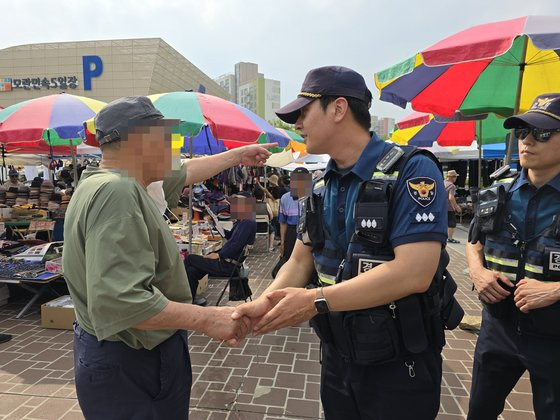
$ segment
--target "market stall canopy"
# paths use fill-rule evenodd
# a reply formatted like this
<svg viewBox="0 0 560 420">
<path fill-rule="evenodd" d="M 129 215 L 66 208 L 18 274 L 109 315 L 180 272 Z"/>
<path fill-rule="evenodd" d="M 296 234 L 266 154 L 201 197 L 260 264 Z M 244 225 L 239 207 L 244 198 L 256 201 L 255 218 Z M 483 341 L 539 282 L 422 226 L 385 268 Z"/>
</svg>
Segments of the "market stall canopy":
<svg viewBox="0 0 560 420">
<path fill-rule="evenodd" d="M 473 115 L 492 112 L 504 117 L 528 110 L 535 97 L 543 93 L 560 91 L 560 16 L 528 16 L 511 20 L 475 26 L 444 39 L 404 61 L 375 74 L 375 82 L 380 92 L 380 99 L 404 108 L 409 102 L 414 110 L 450 117 L 458 110 L 464 115 Z"/>
<path fill-rule="evenodd" d="M 281 168 L 285 170 L 292 171 L 299 167 L 304 167 L 311 172 L 318 169 L 325 169 L 331 157 L 327 154 L 316 155 L 314 154 L 307 154 L 301 158 L 297 157 L 294 162 Z"/>
<path fill-rule="evenodd" d="M 434 142 L 441 146 L 469 146 L 474 142 L 480 141 L 482 144 L 505 143 L 509 130 L 503 129 L 503 120 L 491 114 L 483 115 L 476 119 L 463 120 L 443 119 L 436 118 L 431 114 L 416 112 L 397 122 L 398 129 L 393 132 L 391 140 L 398 144 L 407 144 L 422 147 L 431 147 Z"/>
<path fill-rule="evenodd" d="M 60 93 L 24 101 L 6 108 L 0 111 L 0 143 L 8 152 L 41 154 L 70 155 L 72 151 L 69 145 L 78 145 L 82 142 L 79 132 L 82 128 L 83 121 L 93 117 L 106 103 L 89 98 L 64 93 Z"/>
<path fill-rule="evenodd" d="M 221 98 L 196 92 L 172 92 L 168 93 L 149 95 L 155 107 L 167 118 L 181 120 L 177 133 L 185 137 L 186 142 L 179 147 L 189 148 L 187 141 L 192 137 L 193 139 L 207 129 L 210 131 L 204 135 L 212 136 L 217 141 L 217 150 L 221 150 L 222 146 L 229 149 L 249 144 L 277 142 L 282 149 L 288 144 L 289 138 L 280 132 L 263 119 L 244 107 Z M 96 146 L 94 119 L 86 121 L 84 134 L 87 144 Z M 215 151 L 214 147 L 210 146 L 209 150 Z"/>
</svg>

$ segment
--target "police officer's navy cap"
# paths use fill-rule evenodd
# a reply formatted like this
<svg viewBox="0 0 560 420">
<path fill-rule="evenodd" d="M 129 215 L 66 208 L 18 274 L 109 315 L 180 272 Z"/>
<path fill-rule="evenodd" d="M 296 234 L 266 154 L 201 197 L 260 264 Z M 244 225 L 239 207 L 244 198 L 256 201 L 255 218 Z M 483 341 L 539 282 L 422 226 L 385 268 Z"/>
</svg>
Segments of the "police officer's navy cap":
<svg viewBox="0 0 560 420">
<path fill-rule="evenodd" d="M 276 113 L 279 118 L 284 121 L 291 124 L 295 123 L 300 113 L 301 108 L 313 101 L 323 96 L 350 97 L 358 99 L 366 103 L 369 109 L 372 99 L 372 95 L 366 85 L 364 78 L 358 73 L 348 68 L 339 66 L 326 66 L 310 70 L 306 76 L 297 99 L 277 110 Z"/>
<path fill-rule="evenodd" d="M 128 133 L 130 124 L 142 120 L 157 120 L 165 118 L 154 106 L 149 98 L 142 96 L 131 96 L 118 99 L 106 105 L 96 116 L 94 120 L 94 125 L 96 129 L 96 137 L 100 145 L 103 145 L 111 142 L 120 140 Z"/>
<path fill-rule="evenodd" d="M 504 122 L 504 127 L 508 129 L 515 128 L 522 128 L 526 126 L 530 126 L 543 129 L 560 129 L 560 93 L 550 93 L 548 94 L 539 95 L 534 101 L 530 108 L 526 113 L 517 115 L 507 118 Z"/>
</svg>

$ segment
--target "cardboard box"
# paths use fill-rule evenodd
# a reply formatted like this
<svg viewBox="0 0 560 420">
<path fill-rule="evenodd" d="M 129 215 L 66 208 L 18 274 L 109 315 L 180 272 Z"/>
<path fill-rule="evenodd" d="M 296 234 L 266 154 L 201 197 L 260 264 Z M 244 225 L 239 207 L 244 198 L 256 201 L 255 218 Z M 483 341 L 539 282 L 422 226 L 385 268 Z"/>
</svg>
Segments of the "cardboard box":
<svg viewBox="0 0 560 420">
<path fill-rule="evenodd" d="M 46 303 L 41 306 L 41 324 L 43 328 L 62 329 L 69 330 L 73 330 L 73 323 L 76 319 L 74 310 L 74 306 L 71 300 L 70 296 L 63 296 Z"/>
</svg>

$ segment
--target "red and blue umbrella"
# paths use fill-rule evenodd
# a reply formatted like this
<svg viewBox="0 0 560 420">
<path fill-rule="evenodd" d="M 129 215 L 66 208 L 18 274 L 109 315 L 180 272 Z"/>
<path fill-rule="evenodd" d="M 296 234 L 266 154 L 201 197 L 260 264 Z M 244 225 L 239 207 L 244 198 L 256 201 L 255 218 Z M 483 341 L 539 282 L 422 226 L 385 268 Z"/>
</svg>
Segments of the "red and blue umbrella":
<svg viewBox="0 0 560 420">
<path fill-rule="evenodd" d="M 391 140 L 396 143 L 413 145 L 419 147 L 431 147 L 435 141 L 439 146 L 469 146 L 474 142 L 479 142 L 482 144 L 505 143 L 509 131 L 503 128 L 503 119 L 500 119 L 491 114 L 481 116 L 477 120 L 473 119 L 456 121 L 450 120 L 443 120 L 426 113 L 415 112 L 397 122 L 398 129 L 393 133 Z"/>
<path fill-rule="evenodd" d="M 8 152 L 13 151 L 20 153 L 71 155 L 71 145 L 78 145 L 82 141 L 79 131 L 83 129 L 83 121 L 93 117 L 106 103 L 93 99 L 64 93 L 60 93 L 24 101 L 0 110 L 0 143 Z"/>
<path fill-rule="evenodd" d="M 171 92 L 149 96 L 155 107 L 167 118 L 181 120 L 177 131 L 187 139 L 191 137 L 196 138 L 202 133 L 201 141 L 203 143 L 214 138 L 220 150 L 224 147 L 228 149 L 249 144 L 264 143 L 278 143 L 283 149 L 289 142 L 289 138 L 253 112 L 239 105 L 215 96 L 194 92 Z M 86 122 L 86 143 L 93 145 L 98 145 L 93 134 L 95 130 L 93 119 Z M 213 146 L 209 146 L 209 150 L 214 148 Z"/>
<path fill-rule="evenodd" d="M 380 99 L 404 107 L 409 102 L 414 110 L 451 117 L 458 111 L 465 115 L 492 113 L 505 117 L 527 110 L 536 96 L 543 93 L 560 91 L 560 16 L 528 16 L 511 20 L 475 26 L 451 36 L 418 53 L 404 61 L 375 74 L 375 82 L 380 92 Z"/>
</svg>

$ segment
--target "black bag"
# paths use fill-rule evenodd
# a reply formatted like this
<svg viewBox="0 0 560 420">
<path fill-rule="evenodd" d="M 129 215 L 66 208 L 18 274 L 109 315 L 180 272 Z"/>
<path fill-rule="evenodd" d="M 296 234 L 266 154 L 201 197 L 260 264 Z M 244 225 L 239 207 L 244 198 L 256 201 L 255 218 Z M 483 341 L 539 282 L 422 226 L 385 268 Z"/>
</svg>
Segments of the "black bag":
<svg viewBox="0 0 560 420">
<path fill-rule="evenodd" d="M 287 262 L 287 258 L 284 256 L 282 254 L 276 264 L 272 270 L 271 275 L 272 273 L 272 275 L 273 280 L 276 276 L 281 267 Z"/>
<path fill-rule="evenodd" d="M 245 301 L 252 296 L 252 291 L 249 286 L 249 281 L 247 277 L 234 277 L 230 280 L 229 289 L 229 301 Z"/>
</svg>

